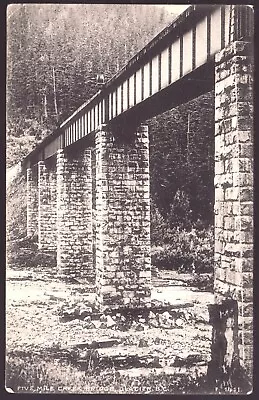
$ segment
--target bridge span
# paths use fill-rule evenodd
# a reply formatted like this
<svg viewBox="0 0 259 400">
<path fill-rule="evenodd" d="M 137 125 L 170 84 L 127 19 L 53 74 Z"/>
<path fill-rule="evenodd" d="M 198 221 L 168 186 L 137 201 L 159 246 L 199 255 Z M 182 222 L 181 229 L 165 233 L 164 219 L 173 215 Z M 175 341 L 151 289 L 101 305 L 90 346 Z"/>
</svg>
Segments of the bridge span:
<svg viewBox="0 0 259 400">
<path fill-rule="evenodd" d="M 253 348 L 252 334 L 253 310 L 253 287 L 252 283 L 253 263 L 253 11 L 249 6 L 196 5 L 190 7 L 161 32 L 126 64 L 98 93 L 80 107 L 23 160 L 23 169 L 27 171 L 27 232 L 29 236 L 37 234 L 39 246 L 42 250 L 54 250 L 57 255 L 57 268 L 60 275 L 67 274 L 96 280 L 96 303 L 101 310 L 107 307 L 148 307 L 150 303 L 151 281 L 150 228 L 149 150 L 148 127 L 143 123 L 147 118 L 180 104 L 212 89 L 215 91 L 215 281 L 214 285 L 215 303 L 211 308 L 211 320 L 214 327 L 213 340 L 215 350 L 219 348 L 223 330 L 226 345 L 221 355 L 212 350 L 212 364 L 218 366 L 222 361 L 228 371 L 235 358 L 251 372 Z"/>
<path fill-rule="evenodd" d="M 30 164 L 53 156 L 58 149 L 67 147 L 94 132 L 100 125 L 109 123 L 138 126 L 141 122 L 157 114 L 187 101 L 214 88 L 214 62 L 215 54 L 232 42 L 243 38 L 250 39 L 253 32 L 251 28 L 253 19 L 250 8 L 217 5 L 209 6 L 192 5 L 186 10 L 141 50 L 113 77 L 106 83 L 102 89 L 88 101 L 81 105 L 70 117 L 65 120 L 55 132 L 44 140 L 36 149 L 25 158 L 24 165 L 28 166 Z"/>
</svg>

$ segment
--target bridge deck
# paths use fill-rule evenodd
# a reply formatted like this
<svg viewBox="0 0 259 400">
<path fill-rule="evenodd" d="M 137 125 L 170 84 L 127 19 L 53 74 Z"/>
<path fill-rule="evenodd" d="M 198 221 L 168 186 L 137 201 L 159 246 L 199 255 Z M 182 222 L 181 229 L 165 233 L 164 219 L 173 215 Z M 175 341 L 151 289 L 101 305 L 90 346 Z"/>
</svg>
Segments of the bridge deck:
<svg viewBox="0 0 259 400">
<path fill-rule="evenodd" d="M 186 10 L 141 50 L 94 96 L 77 109 L 71 116 L 64 121 L 56 131 L 43 140 L 41 144 L 26 157 L 23 164 L 26 167 L 42 159 L 48 158 L 55 154 L 59 148 L 63 148 L 69 146 L 94 132 L 100 124 L 107 123 L 115 124 L 123 121 L 125 127 L 128 121 L 134 121 L 136 125 L 143 120 L 209 90 L 213 87 L 214 74 L 211 65 L 214 59 L 214 55 L 232 41 L 251 35 L 250 28 L 251 9 L 247 7 L 212 5 L 201 6 L 193 5 Z"/>
</svg>

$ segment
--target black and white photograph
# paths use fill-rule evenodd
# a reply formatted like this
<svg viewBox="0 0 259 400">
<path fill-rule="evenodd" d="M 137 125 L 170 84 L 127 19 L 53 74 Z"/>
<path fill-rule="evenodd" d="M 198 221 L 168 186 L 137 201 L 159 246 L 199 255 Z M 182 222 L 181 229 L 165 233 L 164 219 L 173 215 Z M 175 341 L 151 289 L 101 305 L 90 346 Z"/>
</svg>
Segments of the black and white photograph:
<svg viewBox="0 0 259 400">
<path fill-rule="evenodd" d="M 247 4 L 146 4 L 42 3 L 10 3 L 6 10 L 6 177 L 5 390 L 9 393 L 46 394 L 145 394 L 168 395 L 191 394 L 247 395 L 253 393 L 254 366 L 253 319 L 254 213 L 254 8 Z"/>
</svg>

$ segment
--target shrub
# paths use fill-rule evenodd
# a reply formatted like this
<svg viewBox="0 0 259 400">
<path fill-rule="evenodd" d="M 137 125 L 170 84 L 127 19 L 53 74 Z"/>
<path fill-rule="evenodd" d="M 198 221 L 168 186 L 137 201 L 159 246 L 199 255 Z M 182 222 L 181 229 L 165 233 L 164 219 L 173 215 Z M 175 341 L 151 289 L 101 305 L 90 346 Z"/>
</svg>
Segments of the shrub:
<svg viewBox="0 0 259 400">
<path fill-rule="evenodd" d="M 190 229 L 192 225 L 191 220 L 192 222 L 192 211 L 190 207 L 190 202 L 189 197 L 185 192 L 178 189 L 175 195 L 172 203 L 170 207 L 170 210 L 168 216 L 168 222 L 170 229 L 174 229 L 176 226 L 182 229 Z"/>
<path fill-rule="evenodd" d="M 11 240 L 15 239 L 16 240 L 26 236 L 26 206 L 27 202 L 26 191 L 26 180 L 23 174 L 18 174 L 11 183 L 7 187 L 7 194 L 6 198 L 7 202 L 6 213 L 6 224 L 7 238 Z"/>
<path fill-rule="evenodd" d="M 213 230 L 211 226 L 209 229 L 205 229 L 199 230 L 194 228 L 190 231 L 177 229 L 171 230 L 169 235 L 170 243 L 165 244 L 158 246 L 153 246 L 151 253 L 152 264 L 160 268 L 176 270 L 180 272 L 194 272 L 201 273 L 213 271 L 214 257 Z"/>
<path fill-rule="evenodd" d="M 167 236 L 168 226 L 165 220 L 155 203 L 154 203 L 151 198 L 151 243 L 154 244 L 158 245 L 159 244 L 164 243 L 166 236 Z"/>
</svg>

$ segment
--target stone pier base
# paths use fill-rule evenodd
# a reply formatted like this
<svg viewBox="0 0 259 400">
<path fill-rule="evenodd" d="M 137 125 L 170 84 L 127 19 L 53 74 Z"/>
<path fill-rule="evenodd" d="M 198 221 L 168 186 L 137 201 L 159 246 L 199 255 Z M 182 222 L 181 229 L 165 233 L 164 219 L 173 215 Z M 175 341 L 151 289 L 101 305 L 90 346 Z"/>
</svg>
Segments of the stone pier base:
<svg viewBox="0 0 259 400">
<path fill-rule="evenodd" d="M 106 306 L 113 307 L 143 307 L 150 305 L 151 283 L 150 234 L 150 205 L 149 182 L 149 151 L 148 126 L 142 126 L 135 132 L 125 136 L 119 133 L 115 135 L 102 125 L 96 135 L 96 266 L 97 304 L 101 309 Z"/>
</svg>

